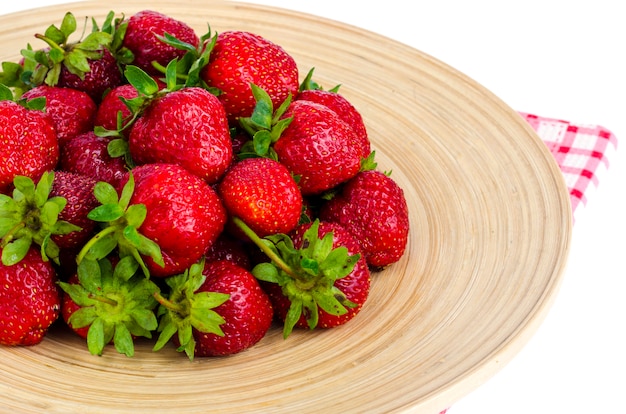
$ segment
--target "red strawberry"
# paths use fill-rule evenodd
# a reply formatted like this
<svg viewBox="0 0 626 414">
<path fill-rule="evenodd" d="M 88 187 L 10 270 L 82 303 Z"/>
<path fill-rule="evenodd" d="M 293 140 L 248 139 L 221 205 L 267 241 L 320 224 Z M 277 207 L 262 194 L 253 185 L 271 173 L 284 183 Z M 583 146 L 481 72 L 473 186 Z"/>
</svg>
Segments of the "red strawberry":
<svg viewBox="0 0 626 414">
<path fill-rule="evenodd" d="M 92 130 L 94 126 L 94 120 L 97 108 L 95 103 L 91 97 L 85 92 L 75 89 L 44 85 L 40 85 L 24 93 L 21 97 L 28 100 L 40 97 L 46 98 L 45 112 L 50 116 L 55 125 L 58 141 L 61 148 L 72 137 Z"/>
<path fill-rule="evenodd" d="M 65 198 L 67 203 L 63 210 L 58 214 L 58 219 L 66 221 L 82 229 L 62 235 L 52 235 L 51 238 L 61 249 L 76 249 L 90 238 L 95 227 L 95 223 L 88 218 L 88 213 L 99 204 L 93 193 L 97 181 L 90 177 L 84 175 L 62 171 L 56 171 L 54 175 L 54 179 L 50 196 L 57 196 Z"/>
<path fill-rule="evenodd" d="M 59 147 L 54 125 L 50 117 L 40 111 L 27 109 L 12 101 L 0 101 L 0 139 L 1 143 L 0 150 L 0 193 L 5 193 L 10 190 L 12 181 L 18 175 L 27 176 L 36 180 L 46 171 L 54 169 L 57 164 L 59 156 Z"/>
<path fill-rule="evenodd" d="M 185 52 L 163 42 L 159 37 L 168 34 L 181 41 L 197 47 L 200 41 L 194 30 L 185 23 L 174 18 L 152 10 L 143 10 L 133 15 L 129 18 L 123 45 L 134 54 L 133 64 L 150 74 L 159 75 L 160 73 L 153 65 L 153 61 L 164 67 L 173 59 L 182 57 Z"/>
<path fill-rule="evenodd" d="M 94 125 L 98 126 L 110 131 L 114 131 L 118 130 L 118 112 L 121 112 L 122 123 L 132 115 L 131 111 L 121 98 L 128 99 L 136 98 L 138 94 L 137 90 L 131 84 L 123 84 L 111 90 L 104 96 L 97 109 Z"/>
<path fill-rule="evenodd" d="M 348 180 L 358 173 L 361 167 L 361 161 L 370 154 L 363 152 L 363 146 L 353 129 L 340 119 L 336 113 L 325 106 L 316 103 L 303 100 L 296 100 L 291 103 L 284 115 L 284 119 L 293 118 L 273 147 L 280 162 L 287 166 L 293 175 L 300 176 L 299 184 L 303 195 L 308 196 L 322 193 Z"/>
<path fill-rule="evenodd" d="M 321 219 L 336 222 L 348 229 L 358 240 L 369 265 L 375 267 L 383 267 L 398 261 L 404 253 L 408 239 L 409 225 L 408 209 L 403 191 L 393 179 L 380 171 L 372 170 L 361 172 L 347 183 L 339 194 L 322 206 L 320 213 Z"/>
<path fill-rule="evenodd" d="M 219 261 L 215 262 L 206 262 L 203 272 L 207 279 L 196 292 L 216 292 L 228 294 L 231 298 L 214 309 L 226 322 L 221 326 L 224 336 L 196 331 L 194 335 L 196 341 L 195 356 L 223 356 L 237 353 L 249 348 L 257 343 L 265 336 L 273 320 L 273 308 L 267 295 L 261 288 L 258 281 L 249 271 L 228 261 Z"/>
<path fill-rule="evenodd" d="M 143 235 L 159 245 L 165 265 L 161 267 L 148 257 L 147 264 L 153 276 L 163 277 L 178 274 L 199 260 L 220 235 L 226 222 L 226 212 L 218 196 L 212 188 L 199 178 L 178 165 L 170 164 L 148 164 L 133 168 L 132 172 L 135 182 L 135 189 L 129 204 L 144 204 L 147 211 L 145 220 L 138 229 Z"/>
<path fill-rule="evenodd" d="M 115 187 L 126 174 L 128 170 L 125 161 L 123 157 L 112 158 L 107 151 L 107 147 L 110 141 L 109 138 L 97 136 L 92 130 L 75 137 L 68 141 L 61 151 L 59 163 L 59 169 L 65 171 L 83 175 L 90 177 L 98 181 L 106 181 Z"/>
<path fill-rule="evenodd" d="M 64 67 L 59 76 L 58 86 L 76 89 L 87 93 L 96 103 L 100 103 L 104 94 L 109 90 L 115 88 L 123 83 L 123 77 L 115 57 L 107 48 L 103 48 L 98 57 L 92 59 L 88 59 L 89 70 L 83 74 L 76 74 Z"/>
<path fill-rule="evenodd" d="M 0 344 L 9 346 L 24 345 L 33 345 L 41 342 L 52 323 L 57 320 L 60 310 L 60 296 L 56 281 L 56 277 L 54 269 L 49 261 L 44 261 L 39 251 L 31 248 L 21 262 L 13 265 L 5 265 L 0 262 Z"/>
<path fill-rule="evenodd" d="M 249 158 L 238 162 L 229 169 L 218 186 L 218 191 L 229 214 L 243 220 L 260 237 L 277 233 L 289 233 L 298 223 L 302 210 L 302 197 L 297 184 L 285 166 L 276 161 L 266 158 Z"/>
<path fill-rule="evenodd" d="M 129 139 L 130 153 L 134 162 L 138 164 L 159 163 L 172 163 L 180 165 L 203 179 L 210 184 L 215 183 L 224 173 L 232 161 L 232 144 L 223 106 L 217 98 L 206 90 L 196 87 L 189 87 L 167 93 L 161 97 L 157 97 L 135 122 L 132 128 Z"/>
<path fill-rule="evenodd" d="M 256 244 L 272 259 L 272 263 L 261 263 L 255 266 L 252 272 L 258 279 L 263 281 L 263 287 L 270 297 L 277 316 L 285 322 L 283 333 L 284 337 L 288 336 L 294 327 L 329 328 L 344 324 L 358 314 L 369 295 L 370 283 L 370 273 L 357 241 L 350 233 L 338 224 L 316 220 L 312 223 L 301 224 L 289 235 L 282 234 L 268 237 Z M 253 234 L 243 222 L 235 220 L 246 233 Z M 271 249 L 267 244 L 268 240 L 275 246 Z"/>
<path fill-rule="evenodd" d="M 360 112 L 342 95 L 336 92 L 317 89 L 303 90 L 298 94 L 297 99 L 315 102 L 323 105 L 332 110 L 355 131 L 358 139 L 361 143 L 361 152 L 366 156 L 370 154 L 370 143 L 366 127 Z"/>
<path fill-rule="evenodd" d="M 218 34 L 216 42 L 211 52 L 209 64 L 202 70 L 201 77 L 209 86 L 219 89 L 222 93 L 218 96 L 224 104 L 229 121 L 233 122 L 240 117 L 249 117 L 252 113 L 256 103 L 250 87 L 251 83 L 266 91 L 270 96 L 274 106 L 278 107 L 290 95 L 296 95 L 299 86 L 298 71 L 295 60 L 280 46 L 256 34 L 243 31 L 226 31 Z"/>
</svg>

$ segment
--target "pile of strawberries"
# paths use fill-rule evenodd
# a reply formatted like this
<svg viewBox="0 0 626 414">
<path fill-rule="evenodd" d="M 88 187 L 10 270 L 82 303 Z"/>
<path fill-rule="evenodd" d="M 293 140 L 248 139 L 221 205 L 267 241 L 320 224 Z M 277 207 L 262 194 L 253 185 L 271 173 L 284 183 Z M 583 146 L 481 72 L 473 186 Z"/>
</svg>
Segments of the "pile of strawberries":
<svg viewBox="0 0 626 414">
<path fill-rule="evenodd" d="M 358 111 L 335 89 L 325 90 L 314 82 L 312 69 L 301 81 L 296 61 L 282 47 L 256 34 L 237 30 L 198 35 L 184 22 L 148 9 L 127 17 L 111 13 L 80 40 L 69 40 L 78 28 L 74 15 L 67 13 L 58 27 L 53 25 L 34 37 L 45 44 L 39 48 L 24 47 L 20 62 L 3 62 L 0 77 L 0 345 L 33 345 L 42 341 L 52 324 L 64 323 L 85 340 L 90 353 L 100 356 L 108 345 L 132 357 L 136 338 L 155 336 L 154 351 L 172 343 L 189 357 L 237 354 L 259 342 L 275 322 L 282 324 L 285 339 L 295 329 L 329 328 L 349 322 L 367 302 L 372 274 L 398 261 L 405 252 L 409 227 L 407 204 L 402 190 L 388 173 L 378 171 L 363 120 Z"/>
</svg>

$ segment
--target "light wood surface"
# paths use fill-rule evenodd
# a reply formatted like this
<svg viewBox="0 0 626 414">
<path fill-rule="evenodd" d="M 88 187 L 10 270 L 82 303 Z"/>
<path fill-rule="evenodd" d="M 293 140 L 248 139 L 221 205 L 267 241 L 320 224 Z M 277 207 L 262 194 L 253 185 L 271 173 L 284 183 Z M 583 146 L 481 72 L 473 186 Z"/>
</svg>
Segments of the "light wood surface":
<svg viewBox="0 0 626 414">
<path fill-rule="evenodd" d="M 40 345 L 27 348 L 0 348 L 0 412 L 160 413 L 205 412 L 225 413 L 392 412 L 436 413 L 468 394 L 504 366 L 524 345 L 542 321 L 556 294 L 567 256 L 571 232 L 571 215 L 568 196 L 557 165 L 545 146 L 520 117 L 489 91 L 449 66 L 414 49 L 366 31 L 309 15 L 255 5 L 213 1 L 180 3 L 176 1 L 82 2 L 0 17 L 0 60 L 18 60 L 19 50 L 29 42 L 35 47 L 41 44 L 32 36 L 52 24 L 59 24 L 66 10 L 77 16 L 95 16 L 100 22 L 110 9 L 127 16 L 142 9 L 155 9 L 187 22 L 202 35 L 210 23 L 212 30 L 251 30 L 283 46 L 297 60 L 302 75 L 315 66 L 316 80 L 327 88 L 342 83 L 341 92 L 363 113 L 381 170 L 393 170 L 392 175 L 404 189 L 410 209 L 411 237 L 404 259 L 374 277 L 370 298 L 357 318 L 341 328 L 317 332 L 297 331 L 284 341 L 277 326 L 257 346 L 233 357 L 189 360 L 172 348 L 154 354 L 149 341 L 139 344 L 135 358 L 128 358 L 108 348 L 102 357 L 91 356 L 80 338 L 57 328 Z"/>
</svg>

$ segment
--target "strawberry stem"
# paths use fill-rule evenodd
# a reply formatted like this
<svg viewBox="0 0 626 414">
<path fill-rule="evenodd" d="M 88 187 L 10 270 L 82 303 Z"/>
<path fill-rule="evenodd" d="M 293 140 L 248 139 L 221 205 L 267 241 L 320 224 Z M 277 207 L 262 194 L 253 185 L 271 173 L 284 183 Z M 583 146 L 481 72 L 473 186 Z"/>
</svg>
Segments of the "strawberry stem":
<svg viewBox="0 0 626 414">
<path fill-rule="evenodd" d="M 254 244 L 258 247 L 282 270 L 290 276 L 297 280 L 300 279 L 296 273 L 284 260 L 268 247 L 258 235 L 242 220 L 237 217 L 232 217 L 232 220 L 235 225 L 243 231 L 245 235 L 251 239 Z"/>
<path fill-rule="evenodd" d="M 76 257 L 77 264 L 80 264 L 91 248 L 94 245 L 101 239 L 107 235 L 116 231 L 118 229 L 114 226 L 110 226 L 105 228 L 98 233 L 86 243 Z"/>
<path fill-rule="evenodd" d="M 99 301 L 99 302 L 107 304 L 113 306 L 118 306 L 118 302 L 108 297 L 95 294 L 91 293 L 87 296 L 91 299 Z"/>
<path fill-rule="evenodd" d="M 182 306 L 168 299 L 161 295 L 159 291 L 157 291 L 152 294 L 157 301 L 157 302 L 166 308 L 179 314 L 179 315 L 183 314 L 184 310 Z"/>
<path fill-rule="evenodd" d="M 0 244 L 0 247 L 4 248 L 9 243 L 13 240 L 14 236 L 18 231 L 26 226 L 25 222 L 21 221 L 7 232 L 3 238 Z"/>
</svg>

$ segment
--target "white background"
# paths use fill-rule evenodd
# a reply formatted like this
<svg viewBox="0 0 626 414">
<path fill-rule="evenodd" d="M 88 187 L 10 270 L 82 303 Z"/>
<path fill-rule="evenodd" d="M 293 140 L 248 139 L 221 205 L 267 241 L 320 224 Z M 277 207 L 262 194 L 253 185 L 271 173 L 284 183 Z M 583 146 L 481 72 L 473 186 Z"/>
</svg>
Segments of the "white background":
<svg viewBox="0 0 626 414">
<path fill-rule="evenodd" d="M 414 1 L 386 0 L 382 2 L 310 0 L 251 0 L 247 2 L 293 9 L 359 26 L 415 47 L 462 71 L 488 88 L 516 110 L 578 122 L 599 124 L 613 131 L 619 140 L 626 141 L 626 23 L 620 2 L 615 0 L 528 0 L 524 1 L 462 0 Z M 493 414 L 626 413 L 626 356 L 625 324 L 626 320 L 626 261 L 625 224 L 626 159 L 623 141 L 616 152 L 609 154 L 610 167 L 601 174 L 599 186 L 588 193 L 588 204 L 577 211 L 570 257 L 560 292 L 546 320 L 525 348 L 506 366 L 486 383 L 451 407 L 449 414 Z M 0 14 L 64 2 L 57 0 L 33 0 L 18 2 L 2 0 Z"/>
</svg>

